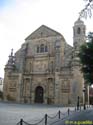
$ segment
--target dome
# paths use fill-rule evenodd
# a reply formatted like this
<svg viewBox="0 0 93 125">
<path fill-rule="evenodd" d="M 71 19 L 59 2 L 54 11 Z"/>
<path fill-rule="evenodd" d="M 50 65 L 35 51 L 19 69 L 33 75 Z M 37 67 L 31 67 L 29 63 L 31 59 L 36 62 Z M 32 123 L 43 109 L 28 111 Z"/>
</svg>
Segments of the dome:
<svg viewBox="0 0 93 125">
<path fill-rule="evenodd" d="M 84 25 L 84 23 L 79 17 L 78 20 L 73 24 L 76 25 Z"/>
</svg>

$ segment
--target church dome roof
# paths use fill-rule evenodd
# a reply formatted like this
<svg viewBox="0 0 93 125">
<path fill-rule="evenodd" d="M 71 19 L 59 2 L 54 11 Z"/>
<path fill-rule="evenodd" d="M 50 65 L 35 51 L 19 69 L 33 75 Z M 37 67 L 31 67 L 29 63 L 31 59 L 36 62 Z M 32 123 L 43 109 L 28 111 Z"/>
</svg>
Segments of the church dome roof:
<svg viewBox="0 0 93 125">
<path fill-rule="evenodd" d="M 84 23 L 79 17 L 78 20 L 73 24 L 76 25 L 84 25 Z"/>
</svg>

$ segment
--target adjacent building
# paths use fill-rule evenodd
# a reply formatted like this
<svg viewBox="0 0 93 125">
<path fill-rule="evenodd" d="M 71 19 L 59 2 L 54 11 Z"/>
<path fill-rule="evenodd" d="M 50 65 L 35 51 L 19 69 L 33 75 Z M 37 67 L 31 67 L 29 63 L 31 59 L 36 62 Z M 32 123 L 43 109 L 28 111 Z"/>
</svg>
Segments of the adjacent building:
<svg viewBox="0 0 93 125">
<path fill-rule="evenodd" d="M 83 91 L 84 81 L 83 76 L 80 70 L 81 65 L 80 65 L 78 56 L 80 46 L 86 41 L 86 28 L 83 21 L 79 19 L 74 23 L 73 30 L 73 47 L 69 45 L 68 44 L 62 34 L 44 25 L 41 26 L 26 38 L 20 49 L 14 54 L 12 50 L 7 63 L 5 66 L 4 85 L 4 100 L 9 100 L 17 102 L 28 103 L 35 103 L 56 104 L 61 104 L 65 105 L 72 104 L 77 104 L 77 100 L 78 96 L 81 104 L 83 100 L 83 94 L 82 89 Z"/>
</svg>

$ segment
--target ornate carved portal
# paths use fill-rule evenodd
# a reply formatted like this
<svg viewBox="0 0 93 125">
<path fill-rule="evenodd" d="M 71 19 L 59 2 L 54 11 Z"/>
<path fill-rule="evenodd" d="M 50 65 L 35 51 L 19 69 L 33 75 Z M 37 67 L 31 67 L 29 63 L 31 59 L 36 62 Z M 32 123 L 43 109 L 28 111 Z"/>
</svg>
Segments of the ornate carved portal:
<svg viewBox="0 0 93 125">
<path fill-rule="evenodd" d="M 44 99 L 43 101 L 44 92 L 43 88 L 41 86 L 37 86 L 39 87 L 36 87 L 35 92 L 35 103 L 43 103 Z"/>
</svg>

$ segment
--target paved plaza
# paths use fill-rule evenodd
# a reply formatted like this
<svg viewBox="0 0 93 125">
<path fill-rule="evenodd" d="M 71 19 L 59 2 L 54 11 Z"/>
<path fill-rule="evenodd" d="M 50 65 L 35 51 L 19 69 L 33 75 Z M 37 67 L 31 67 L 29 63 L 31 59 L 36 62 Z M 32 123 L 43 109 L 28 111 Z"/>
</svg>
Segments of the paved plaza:
<svg viewBox="0 0 93 125">
<path fill-rule="evenodd" d="M 68 118 L 64 120 L 60 120 L 60 121 L 53 124 L 54 125 L 93 125 L 93 108 L 85 110 L 81 111 L 83 112 L 78 112 L 73 115 L 69 116 Z"/>
<path fill-rule="evenodd" d="M 43 105 L 39 104 L 20 104 L 10 103 L 4 102 L 0 102 L 0 125 L 15 125 L 19 122 L 21 118 L 25 121 L 29 122 L 27 123 L 33 123 L 31 122 L 36 123 L 38 121 L 39 121 L 43 118 L 46 113 L 51 116 L 56 114 L 59 110 L 64 113 L 65 112 L 67 112 L 68 108 L 66 107 L 63 108 L 62 106 L 49 105 L 41 104 Z M 70 107 L 71 110 L 74 110 L 73 106 L 72 108 Z"/>
</svg>

